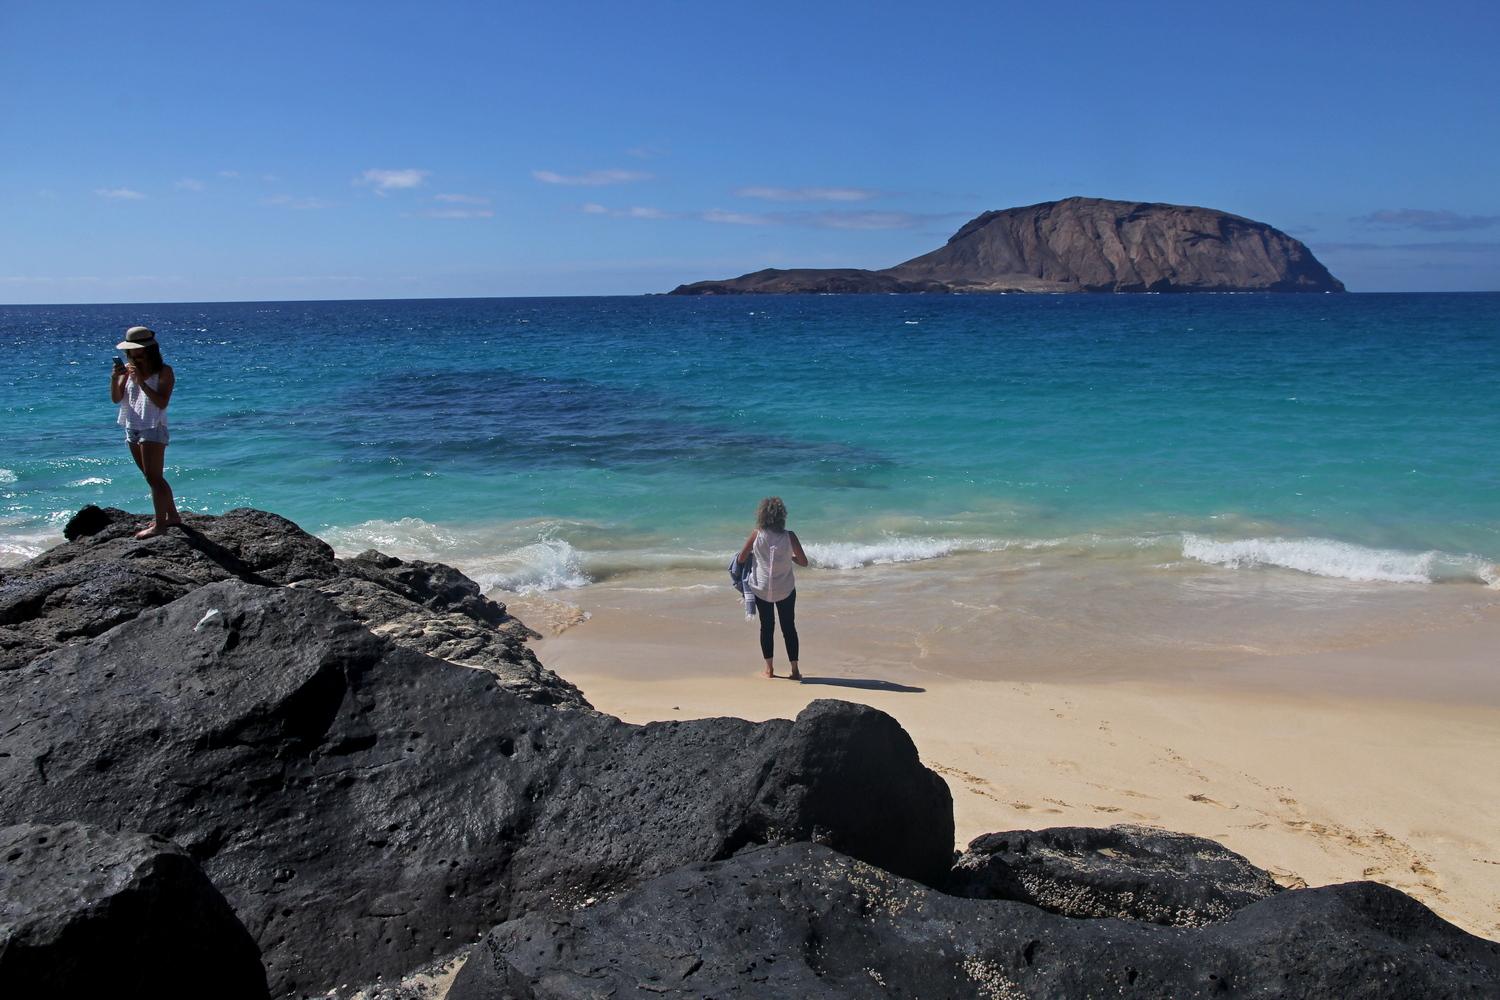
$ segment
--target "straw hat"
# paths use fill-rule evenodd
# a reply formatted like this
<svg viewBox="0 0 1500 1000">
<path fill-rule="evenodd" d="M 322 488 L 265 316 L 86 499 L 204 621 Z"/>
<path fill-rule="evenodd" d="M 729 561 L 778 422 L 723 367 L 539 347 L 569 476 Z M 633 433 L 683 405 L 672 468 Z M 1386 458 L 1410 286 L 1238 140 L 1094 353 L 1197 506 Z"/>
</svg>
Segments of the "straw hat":
<svg viewBox="0 0 1500 1000">
<path fill-rule="evenodd" d="M 130 327 L 126 332 L 124 340 L 116 345 L 117 350 L 131 350 L 148 348 L 156 345 L 156 334 L 150 329 L 143 326 Z"/>
</svg>

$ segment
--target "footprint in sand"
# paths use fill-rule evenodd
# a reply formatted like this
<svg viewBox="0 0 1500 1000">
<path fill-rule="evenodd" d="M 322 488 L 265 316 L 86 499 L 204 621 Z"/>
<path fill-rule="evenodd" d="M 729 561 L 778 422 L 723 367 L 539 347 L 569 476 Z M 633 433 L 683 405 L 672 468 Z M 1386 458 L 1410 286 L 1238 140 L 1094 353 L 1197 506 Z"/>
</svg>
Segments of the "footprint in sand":
<svg viewBox="0 0 1500 1000">
<path fill-rule="evenodd" d="M 1188 800 L 1200 803 L 1211 805 L 1221 809 L 1232 810 L 1239 808 L 1238 804 L 1226 804 L 1199 793 L 1193 793 L 1186 796 Z"/>
<path fill-rule="evenodd" d="M 1364 834 L 1342 825 L 1311 820 L 1282 818 L 1283 825 L 1294 831 L 1310 834 L 1335 850 L 1351 852 L 1372 862 L 1363 869 L 1364 877 L 1377 879 L 1404 891 L 1424 902 L 1442 901 L 1446 896 L 1440 877 L 1427 863 L 1428 859 L 1408 844 L 1378 828 Z M 1296 807 L 1299 813 L 1306 812 L 1290 798 L 1283 798 L 1283 802 Z"/>
<path fill-rule="evenodd" d="M 1296 874 L 1288 870 L 1272 867 L 1264 869 L 1277 884 L 1288 889 L 1301 889 L 1309 887 L 1307 881 Z"/>
<path fill-rule="evenodd" d="M 974 794 L 997 801 L 1003 801 L 992 791 L 993 785 L 987 780 L 960 769 L 934 763 L 929 766 L 939 773 L 953 778 L 962 783 L 967 790 Z"/>
<path fill-rule="evenodd" d="M 1188 762 L 1185 758 L 1170 747 L 1164 747 L 1163 750 L 1166 755 L 1165 760 L 1174 765 L 1190 776 L 1200 781 L 1206 782 L 1210 780 L 1208 776 Z"/>
</svg>

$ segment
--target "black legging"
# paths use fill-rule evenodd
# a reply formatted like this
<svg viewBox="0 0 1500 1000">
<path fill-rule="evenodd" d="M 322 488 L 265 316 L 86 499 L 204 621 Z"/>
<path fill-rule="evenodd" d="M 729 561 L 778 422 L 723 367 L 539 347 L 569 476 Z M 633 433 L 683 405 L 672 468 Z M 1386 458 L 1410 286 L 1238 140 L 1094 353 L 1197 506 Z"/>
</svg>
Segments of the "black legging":
<svg viewBox="0 0 1500 1000">
<path fill-rule="evenodd" d="M 769 661 L 773 656 L 773 636 L 776 613 L 779 612 L 784 643 L 789 661 L 796 663 L 799 659 L 799 640 L 795 624 L 795 613 L 796 593 L 794 589 L 788 596 L 774 603 L 756 597 L 756 607 L 760 622 L 760 643 L 763 657 Z"/>
</svg>

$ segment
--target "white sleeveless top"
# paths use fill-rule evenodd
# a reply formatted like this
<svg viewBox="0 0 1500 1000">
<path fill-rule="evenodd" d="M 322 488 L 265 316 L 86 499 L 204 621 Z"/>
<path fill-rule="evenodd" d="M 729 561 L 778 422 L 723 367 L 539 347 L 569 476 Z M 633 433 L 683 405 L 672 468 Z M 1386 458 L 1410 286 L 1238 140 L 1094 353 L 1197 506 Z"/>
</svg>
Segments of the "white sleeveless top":
<svg viewBox="0 0 1500 1000">
<path fill-rule="evenodd" d="M 121 426 L 130 429 L 147 429 L 167 426 L 166 414 L 162 408 L 154 404 L 138 384 L 134 380 L 126 379 L 125 394 L 120 403 L 117 423 Z M 154 390 L 158 389 L 160 371 L 147 378 L 144 382 Z"/>
<path fill-rule="evenodd" d="M 750 589 L 760 599 L 773 603 L 789 596 L 795 587 L 791 543 L 789 533 L 758 528 L 752 548 L 754 562 L 750 579 Z"/>
</svg>

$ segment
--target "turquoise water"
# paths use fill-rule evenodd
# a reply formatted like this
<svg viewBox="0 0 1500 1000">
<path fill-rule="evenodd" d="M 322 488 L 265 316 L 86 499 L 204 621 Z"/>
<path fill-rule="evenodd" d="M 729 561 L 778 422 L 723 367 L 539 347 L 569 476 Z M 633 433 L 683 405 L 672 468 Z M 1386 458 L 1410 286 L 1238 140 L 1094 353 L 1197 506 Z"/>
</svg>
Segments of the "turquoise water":
<svg viewBox="0 0 1500 1000">
<path fill-rule="evenodd" d="M 1269 567 L 1354 581 L 1494 583 L 1500 545 L 1500 295 L 805 297 L 770 298 L 583 298 L 0 308 L 6 445 L 0 456 L 0 558 L 13 563 L 57 541 L 66 518 L 86 502 L 148 510 L 148 495 L 125 450 L 106 394 L 112 344 L 129 324 L 154 326 L 178 375 L 167 470 L 182 507 L 211 513 L 249 504 L 282 513 L 350 551 L 372 544 L 487 566 L 489 583 L 512 589 L 576 586 L 633 568 L 716 565 L 743 537 L 760 496 L 783 495 L 816 563 L 846 568 L 971 552 L 1066 548 L 1107 559 L 1134 553 L 1254 571 Z"/>
</svg>

